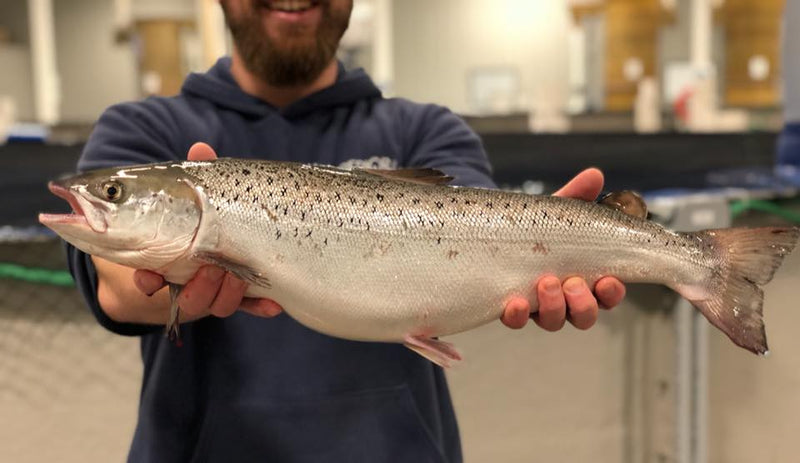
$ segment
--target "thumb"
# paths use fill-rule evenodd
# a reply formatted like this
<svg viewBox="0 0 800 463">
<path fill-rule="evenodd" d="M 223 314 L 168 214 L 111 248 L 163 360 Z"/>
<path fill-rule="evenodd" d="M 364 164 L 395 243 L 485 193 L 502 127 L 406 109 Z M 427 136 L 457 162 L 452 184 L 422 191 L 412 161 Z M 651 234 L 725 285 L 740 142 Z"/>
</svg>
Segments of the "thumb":
<svg viewBox="0 0 800 463">
<path fill-rule="evenodd" d="M 191 161 L 204 161 L 216 159 L 217 155 L 211 146 L 205 143 L 201 142 L 197 142 L 192 145 L 189 150 L 187 155 L 187 159 Z"/>
<path fill-rule="evenodd" d="M 166 285 L 164 278 L 158 274 L 150 271 L 138 269 L 134 273 L 134 282 L 137 288 L 146 295 L 150 296 Z"/>
<path fill-rule="evenodd" d="M 572 179 L 554 194 L 556 196 L 568 197 L 588 201 L 594 201 L 602 190 L 604 182 L 604 177 L 601 171 L 596 168 L 590 168 L 581 172 Z"/>
</svg>

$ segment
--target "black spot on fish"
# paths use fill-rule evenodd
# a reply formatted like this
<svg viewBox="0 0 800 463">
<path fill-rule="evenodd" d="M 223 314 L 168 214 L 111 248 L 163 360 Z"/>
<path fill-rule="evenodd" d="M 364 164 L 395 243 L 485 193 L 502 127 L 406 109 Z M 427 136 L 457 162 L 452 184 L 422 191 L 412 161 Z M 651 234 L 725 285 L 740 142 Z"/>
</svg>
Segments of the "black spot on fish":
<svg viewBox="0 0 800 463">
<path fill-rule="evenodd" d="M 301 221 L 304 221 L 306 217 L 306 213 L 307 212 L 303 211 L 301 213 Z"/>
<path fill-rule="evenodd" d="M 239 187 L 238 186 L 240 185 L 240 181 L 239 179 L 235 179 L 235 186 Z"/>
<path fill-rule="evenodd" d="M 236 194 L 233 201 L 235 202 L 238 201 L 239 197 L 239 196 L 240 195 Z"/>
<path fill-rule="evenodd" d="M 340 201 L 341 200 L 341 196 L 340 193 L 336 192 L 334 196 L 337 201 Z"/>
<path fill-rule="evenodd" d="M 528 203 L 523 203 L 523 209 L 527 209 L 528 205 Z"/>
<path fill-rule="evenodd" d="M 297 227 L 294 229 L 294 233 L 293 237 L 297 237 L 299 233 L 299 229 Z"/>
<path fill-rule="evenodd" d="M 280 230 L 276 230 L 276 240 L 280 239 L 281 238 L 282 234 Z"/>
<path fill-rule="evenodd" d="M 509 209 L 511 206 L 509 202 L 508 202 L 506 203 L 505 203 L 504 207 L 507 209 Z"/>
<path fill-rule="evenodd" d="M 305 237 L 307 238 L 311 237 L 312 233 L 312 230 L 310 230 L 306 233 Z"/>
<path fill-rule="evenodd" d="M 416 205 L 420 203 L 420 200 L 417 198 L 413 198 L 412 201 L 413 204 Z"/>
<path fill-rule="evenodd" d="M 441 244 L 442 239 L 441 237 L 437 237 L 437 244 Z"/>
<path fill-rule="evenodd" d="M 377 195 L 376 193 L 376 197 L 378 201 L 383 201 L 384 197 L 382 194 L 378 193 Z"/>
<path fill-rule="evenodd" d="M 252 188 L 251 184 L 250 186 L 249 184 L 246 189 L 246 192 L 249 192 L 247 193 L 251 192 Z"/>
<path fill-rule="evenodd" d="M 283 215 L 287 215 L 288 213 L 288 207 L 289 206 L 285 207 L 284 206 Z"/>
<path fill-rule="evenodd" d="M 242 174 L 245 175 L 250 175 L 251 173 L 251 171 L 247 169 L 242 169 Z"/>
<path fill-rule="evenodd" d="M 281 196 L 285 196 L 287 193 L 287 189 L 284 185 L 284 187 L 282 187 L 281 192 Z"/>
<path fill-rule="evenodd" d="M 328 238 L 326 237 L 323 242 L 323 243 L 326 247 L 328 244 Z"/>
<path fill-rule="evenodd" d="M 486 207 L 490 209 L 494 208 L 493 207 L 493 203 L 492 202 L 488 202 L 487 204 L 486 202 Z"/>
<path fill-rule="evenodd" d="M 439 201 L 435 202 L 435 204 L 438 209 L 442 209 L 443 207 L 443 203 Z"/>
</svg>

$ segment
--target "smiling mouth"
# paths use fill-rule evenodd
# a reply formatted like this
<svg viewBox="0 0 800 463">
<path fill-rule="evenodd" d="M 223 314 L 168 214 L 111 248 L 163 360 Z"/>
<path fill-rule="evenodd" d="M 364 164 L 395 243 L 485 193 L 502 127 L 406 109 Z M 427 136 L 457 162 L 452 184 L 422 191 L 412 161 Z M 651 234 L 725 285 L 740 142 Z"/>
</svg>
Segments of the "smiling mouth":
<svg viewBox="0 0 800 463">
<path fill-rule="evenodd" d="M 291 13 L 300 13 L 311 9 L 319 5 L 319 0 L 263 0 L 259 3 L 264 7 L 270 10 Z"/>
<path fill-rule="evenodd" d="M 39 222 L 44 225 L 62 223 L 89 225 L 82 208 L 78 202 L 68 189 L 61 186 L 51 181 L 48 185 L 50 191 L 57 196 L 67 201 L 73 209 L 73 213 L 67 214 L 47 214 L 45 213 L 39 214 Z"/>
</svg>

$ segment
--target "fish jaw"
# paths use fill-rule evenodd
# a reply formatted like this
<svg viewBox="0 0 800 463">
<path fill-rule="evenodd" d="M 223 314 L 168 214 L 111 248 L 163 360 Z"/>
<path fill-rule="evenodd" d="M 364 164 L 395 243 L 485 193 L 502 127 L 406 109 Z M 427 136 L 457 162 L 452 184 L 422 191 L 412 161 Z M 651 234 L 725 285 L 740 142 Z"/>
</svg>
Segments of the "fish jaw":
<svg viewBox="0 0 800 463">
<path fill-rule="evenodd" d="M 101 214 L 93 214 L 93 220 L 89 220 L 86 214 L 86 210 L 95 206 L 77 195 L 69 188 L 58 182 L 50 181 L 48 185 L 49 190 L 55 195 L 67 201 L 73 209 L 73 213 L 59 214 L 40 213 L 38 217 L 39 222 L 53 231 L 67 241 L 72 243 L 81 249 L 93 247 L 89 242 L 96 239 L 96 235 L 107 233 L 108 226 Z"/>
</svg>

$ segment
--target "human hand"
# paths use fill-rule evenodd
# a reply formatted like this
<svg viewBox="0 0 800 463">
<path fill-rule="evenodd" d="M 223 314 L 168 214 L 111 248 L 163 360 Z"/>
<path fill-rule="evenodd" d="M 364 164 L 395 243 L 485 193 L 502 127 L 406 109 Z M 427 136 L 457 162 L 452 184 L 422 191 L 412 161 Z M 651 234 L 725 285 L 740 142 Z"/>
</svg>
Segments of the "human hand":
<svg viewBox="0 0 800 463">
<path fill-rule="evenodd" d="M 595 283 L 594 294 L 582 277 L 570 277 L 562 282 L 554 275 L 543 275 L 536 283 L 536 298 L 538 302 L 538 311 L 531 313 L 531 305 L 527 298 L 516 296 L 507 301 L 501 320 L 507 326 L 514 329 L 522 328 L 530 317 L 542 328 L 549 331 L 556 331 L 562 328 L 568 319 L 576 328 L 584 330 L 594 325 L 597 320 L 599 308 L 610 309 L 619 304 L 625 295 L 625 285 L 615 277 L 603 277 Z M 604 179 L 601 170 L 590 168 L 581 172 L 553 195 L 592 201 L 596 198 L 602 189 Z"/>
<path fill-rule="evenodd" d="M 282 311 L 281 306 L 274 301 L 269 299 L 244 297 L 248 284 L 221 268 L 213 265 L 205 265 L 186 283 L 178 296 L 178 303 L 181 309 L 182 321 L 190 321 L 209 315 L 226 318 L 239 309 L 260 317 L 273 317 Z M 162 275 L 146 270 L 135 270 L 134 281 L 139 290 L 149 295 L 154 293 L 166 285 Z M 212 160 L 218 157 L 210 146 L 204 143 L 195 143 L 188 152 L 187 159 L 193 161 Z"/>
</svg>

